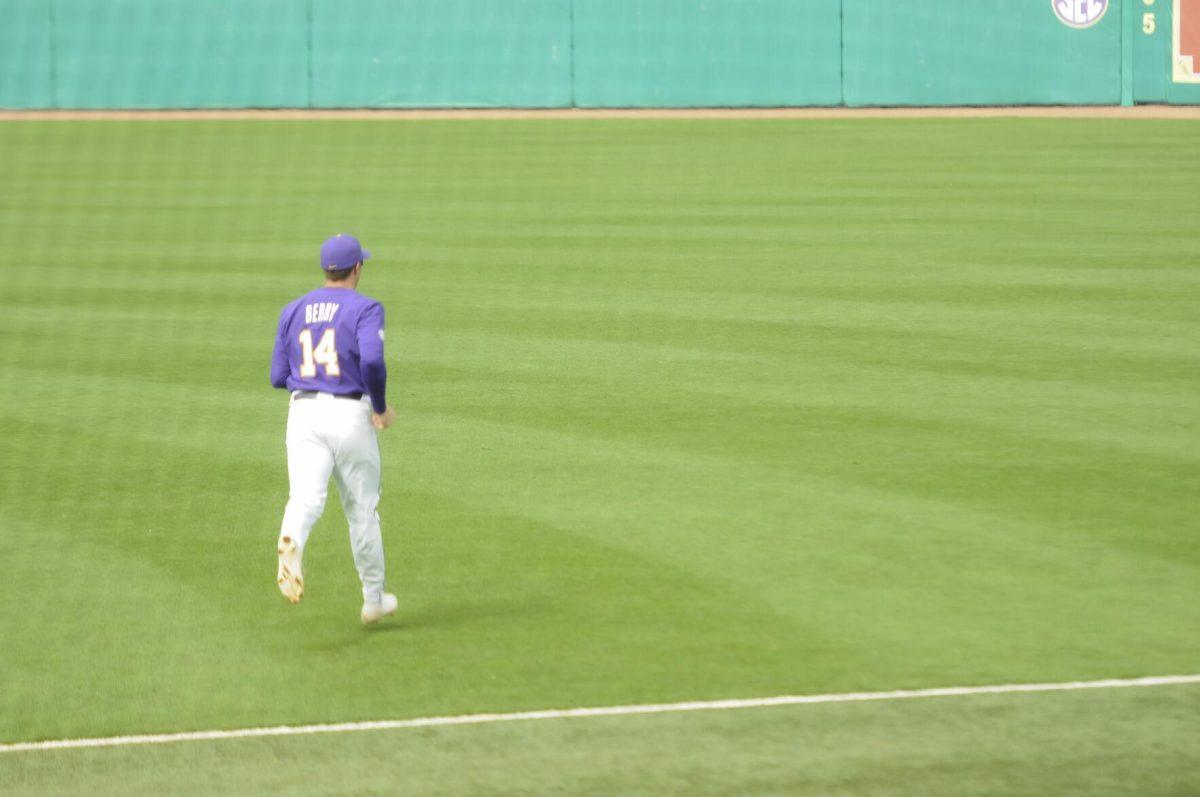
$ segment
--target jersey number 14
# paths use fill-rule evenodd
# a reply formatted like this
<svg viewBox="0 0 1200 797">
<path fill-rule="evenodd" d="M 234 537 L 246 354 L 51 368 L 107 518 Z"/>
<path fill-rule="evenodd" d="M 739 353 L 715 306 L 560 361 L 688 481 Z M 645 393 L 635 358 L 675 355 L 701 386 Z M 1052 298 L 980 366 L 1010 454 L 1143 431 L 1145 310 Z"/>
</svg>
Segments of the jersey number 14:
<svg viewBox="0 0 1200 797">
<path fill-rule="evenodd" d="M 306 328 L 299 333 L 299 341 L 302 351 L 302 361 L 300 365 L 300 376 L 307 378 L 316 376 L 316 364 L 322 365 L 327 376 L 340 376 L 337 351 L 335 343 L 335 331 L 332 327 L 326 330 L 314 349 L 311 330 Z"/>
</svg>

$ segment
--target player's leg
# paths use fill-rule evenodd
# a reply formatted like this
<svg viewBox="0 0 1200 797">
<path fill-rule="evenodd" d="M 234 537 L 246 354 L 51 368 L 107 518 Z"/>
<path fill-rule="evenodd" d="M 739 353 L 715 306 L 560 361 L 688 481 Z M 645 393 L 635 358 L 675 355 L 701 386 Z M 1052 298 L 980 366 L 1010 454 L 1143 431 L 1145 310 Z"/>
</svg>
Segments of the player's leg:
<svg viewBox="0 0 1200 797">
<path fill-rule="evenodd" d="M 349 527 L 351 548 L 363 588 L 364 604 L 379 605 L 384 601 L 385 563 L 379 516 L 377 510 L 380 497 L 381 471 L 380 455 L 376 433 L 370 422 L 370 407 L 365 403 L 352 404 L 348 402 L 335 457 L 334 480 L 337 485 Z"/>
<path fill-rule="evenodd" d="M 293 401 L 289 411 L 286 440 L 289 481 L 289 498 L 281 525 L 278 548 L 279 558 L 279 570 L 277 580 L 280 590 L 293 602 L 297 602 L 303 593 L 302 554 L 311 530 L 322 515 L 327 496 L 329 478 L 334 465 L 333 453 L 320 435 L 320 408 L 314 400 Z"/>
</svg>

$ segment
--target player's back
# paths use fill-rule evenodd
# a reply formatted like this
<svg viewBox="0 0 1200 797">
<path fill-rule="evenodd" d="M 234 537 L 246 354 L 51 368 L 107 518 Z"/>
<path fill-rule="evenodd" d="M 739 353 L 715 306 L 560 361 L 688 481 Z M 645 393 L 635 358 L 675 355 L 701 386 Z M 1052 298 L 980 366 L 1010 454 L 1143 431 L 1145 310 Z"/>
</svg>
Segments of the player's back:
<svg viewBox="0 0 1200 797">
<path fill-rule="evenodd" d="M 293 390 L 310 390 L 338 394 L 367 393 L 368 387 L 364 372 L 377 362 L 382 364 L 383 310 L 379 302 L 348 288 L 321 287 L 304 295 L 285 306 L 279 321 L 279 345 L 287 355 L 286 387 Z"/>
</svg>

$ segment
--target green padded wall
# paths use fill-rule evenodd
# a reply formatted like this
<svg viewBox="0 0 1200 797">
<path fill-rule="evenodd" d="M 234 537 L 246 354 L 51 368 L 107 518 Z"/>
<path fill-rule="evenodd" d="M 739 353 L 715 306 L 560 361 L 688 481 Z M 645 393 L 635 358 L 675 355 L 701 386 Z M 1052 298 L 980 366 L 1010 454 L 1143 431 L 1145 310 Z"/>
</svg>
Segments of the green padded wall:
<svg viewBox="0 0 1200 797">
<path fill-rule="evenodd" d="M 905 0 L 899 3 L 876 0 L 844 0 L 844 96 L 847 105 L 1117 104 L 1121 98 L 1121 1 L 1112 0 L 1105 16 L 1091 28 L 1073 29 L 1058 21 L 1049 0 Z"/>
<path fill-rule="evenodd" d="M 841 103 L 840 0 L 574 0 L 575 103 L 582 107 L 835 105 Z"/>
<path fill-rule="evenodd" d="M 54 8 L 45 0 L 7 0 L 0 3 L 0 107 L 24 108 L 29 107 L 48 107 L 53 105 L 51 19 Z"/>
<path fill-rule="evenodd" d="M 1107 14 L 1089 29 L 1070 29 L 1057 19 L 1048 0 L 537 0 L 0 0 L 0 108 L 410 107 L 569 107 L 854 105 L 1114 104 L 1121 101 L 1200 103 L 1200 86 L 1171 80 L 1172 0 L 1108 0 Z M 1154 16 L 1153 28 L 1142 29 L 1147 13 Z"/>
<path fill-rule="evenodd" d="M 52 0 L 55 14 L 55 63 L 58 106 L 69 108 L 278 107 L 307 105 L 308 31 L 306 0 Z"/>
<path fill-rule="evenodd" d="M 557 107 L 571 104 L 571 0 L 313 0 L 313 105 L 320 107 L 428 107 L 463 106 Z"/>
</svg>

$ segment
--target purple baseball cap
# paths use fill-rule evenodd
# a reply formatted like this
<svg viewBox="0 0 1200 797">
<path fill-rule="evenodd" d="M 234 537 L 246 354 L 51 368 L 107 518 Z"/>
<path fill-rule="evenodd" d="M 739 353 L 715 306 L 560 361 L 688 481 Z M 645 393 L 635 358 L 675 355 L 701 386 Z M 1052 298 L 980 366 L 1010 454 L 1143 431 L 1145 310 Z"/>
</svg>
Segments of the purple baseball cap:
<svg viewBox="0 0 1200 797">
<path fill-rule="evenodd" d="M 357 238 L 340 233 L 325 240 L 321 247 L 320 260 L 322 268 L 327 271 L 332 271 L 348 269 L 370 257 L 370 252 L 362 247 Z"/>
</svg>

